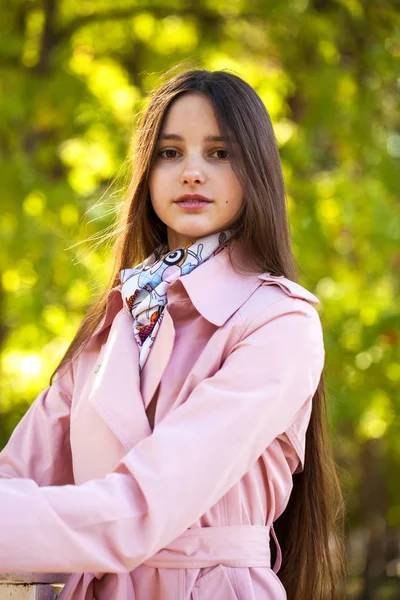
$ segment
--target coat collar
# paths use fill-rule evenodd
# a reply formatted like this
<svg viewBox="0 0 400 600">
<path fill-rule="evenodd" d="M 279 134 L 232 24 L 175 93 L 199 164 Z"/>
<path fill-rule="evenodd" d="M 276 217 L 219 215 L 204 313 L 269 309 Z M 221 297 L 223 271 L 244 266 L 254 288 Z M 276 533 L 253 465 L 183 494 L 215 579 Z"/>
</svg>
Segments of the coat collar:
<svg viewBox="0 0 400 600">
<path fill-rule="evenodd" d="M 235 272 L 229 261 L 228 249 L 226 248 L 186 275 L 173 282 L 169 289 L 169 299 L 174 293 L 174 287 L 183 286 L 193 305 L 202 316 L 216 326 L 222 326 L 246 301 L 262 283 L 256 273 L 241 275 Z M 233 259 L 243 266 L 243 258 L 240 249 L 237 245 L 233 250 Z"/>
<path fill-rule="evenodd" d="M 227 249 L 225 249 L 193 270 L 188 274 L 179 278 L 170 284 L 167 292 L 169 301 L 183 288 L 198 312 L 207 320 L 217 326 L 221 326 L 241 307 L 260 285 L 278 285 L 289 296 L 302 298 L 314 304 L 321 303 L 318 298 L 299 284 L 282 276 L 274 276 L 267 272 L 259 274 L 252 272 L 243 275 L 236 273 L 229 261 Z M 96 335 L 109 326 L 117 313 L 122 309 L 126 310 L 123 304 L 121 292 L 122 284 L 111 289 L 107 298 L 106 310 L 102 320 L 98 325 L 93 335 Z M 233 251 L 233 257 L 240 265 L 244 265 L 242 252 L 238 244 Z"/>
</svg>

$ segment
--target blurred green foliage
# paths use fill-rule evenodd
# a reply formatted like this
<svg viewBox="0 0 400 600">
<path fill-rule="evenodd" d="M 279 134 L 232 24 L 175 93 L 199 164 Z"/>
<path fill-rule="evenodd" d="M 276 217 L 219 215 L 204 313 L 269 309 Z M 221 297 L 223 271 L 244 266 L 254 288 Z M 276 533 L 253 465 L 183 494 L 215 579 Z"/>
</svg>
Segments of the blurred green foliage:
<svg viewBox="0 0 400 600">
<path fill-rule="evenodd" d="M 295 251 L 300 265 L 300 283 L 317 293 L 324 328 L 328 401 L 336 455 L 348 504 L 351 571 L 348 598 L 396 598 L 395 583 L 399 584 L 400 468 L 399 386 L 400 380 L 399 310 L 400 228 L 399 178 L 400 140 L 399 102 L 400 14 L 395 0 L 300 0 L 280 1 L 206 0 L 195 2 L 61 0 L 0 2 L 2 18 L 0 22 L 0 170 L 2 181 L 0 221 L 0 339 L 1 347 L 0 448 L 37 394 L 48 385 L 48 379 L 69 344 L 91 299 L 107 276 L 109 246 L 96 244 L 96 234 L 110 225 L 129 173 L 129 143 L 135 121 L 146 101 L 146 93 L 168 67 L 188 60 L 212 69 L 230 68 L 254 86 L 271 114 L 282 158 Z M 91 236 L 92 244 L 79 243 Z"/>
</svg>

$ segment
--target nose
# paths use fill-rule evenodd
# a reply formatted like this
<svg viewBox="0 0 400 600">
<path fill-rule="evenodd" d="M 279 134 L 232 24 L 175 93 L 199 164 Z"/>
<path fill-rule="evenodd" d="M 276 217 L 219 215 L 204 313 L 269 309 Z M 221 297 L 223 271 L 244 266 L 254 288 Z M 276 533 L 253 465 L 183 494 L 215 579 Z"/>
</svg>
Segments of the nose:
<svg viewBox="0 0 400 600">
<path fill-rule="evenodd" d="M 202 168 L 200 159 L 193 157 L 187 160 L 184 164 L 181 173 L 181 183 L 186 184 L 203 183 L 205 179 L 204 169 Z"/>
</svg>

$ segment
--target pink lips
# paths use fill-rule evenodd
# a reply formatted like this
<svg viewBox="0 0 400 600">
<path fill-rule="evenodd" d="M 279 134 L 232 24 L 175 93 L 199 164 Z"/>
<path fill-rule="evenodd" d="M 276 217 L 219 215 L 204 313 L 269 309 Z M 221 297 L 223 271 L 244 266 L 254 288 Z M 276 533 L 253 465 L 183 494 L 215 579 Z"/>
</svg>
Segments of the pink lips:
<svg viewBox="0 0 400 600">
<path fill-rule="evenodd" d="M 176 204 L 178 204 L 180 208 L 185 209 L 198 209 L 203 208 L 209 205 L 211 203 L 209 202 L 180 202 Z"/>
<path fill-rule="evenodd" d="M 175 202 L 177 204 L 184 209 L 197 209 L 202 208 L 206 206 L 213 201 L 199 194 L 185 194 L 177 199 Z"/>
</svg>

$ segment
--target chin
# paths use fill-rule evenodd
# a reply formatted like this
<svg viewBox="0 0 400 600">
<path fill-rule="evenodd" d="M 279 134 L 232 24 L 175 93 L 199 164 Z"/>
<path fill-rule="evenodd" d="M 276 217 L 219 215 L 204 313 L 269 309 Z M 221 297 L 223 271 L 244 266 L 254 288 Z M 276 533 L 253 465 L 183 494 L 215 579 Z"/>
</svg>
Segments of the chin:
<svg viewBox="0 0 400 600">
<path fill-rule="evenodd" d="M 191 226 L 174 229 L 172 226 L 171 230 L 173 230 L 176 234 L 180 236 L 197 237 L 201 235 L 206 235 L 210 232 L 216 230 L 209 224 L 205 223 L 191 224 Z"/>
</svg>

